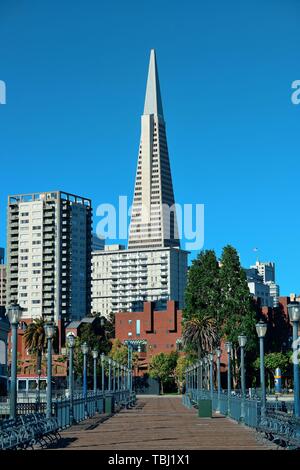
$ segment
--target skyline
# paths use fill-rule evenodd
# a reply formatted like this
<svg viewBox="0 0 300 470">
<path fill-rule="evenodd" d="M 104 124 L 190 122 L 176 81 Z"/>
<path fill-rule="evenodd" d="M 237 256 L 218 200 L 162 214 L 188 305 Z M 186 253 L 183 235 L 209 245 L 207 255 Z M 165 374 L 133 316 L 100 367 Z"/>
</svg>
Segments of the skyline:
<svg viewBox="0 0 300 470">
<path fill-rule="evenodd" d="M 155 19 L 152 11 L 138 10 L 138 3 L 132 1 L 129 8 L 136 8 L 136 18 L 143 19 L 147 13 L 146 37 L 141 35 L 141 24 L 136 20 L 137 32 L 129 34 L 133 24 L 129 17 L 126 25 L 113 18 L 112 7 L 107 5 L 100 7 L 94 2 L 84 10 L 84 21 L 81 21 L 81 1 L 69 12 L 67 2 L 56 10 L 48 1 L 42 6 L 29 1 L 26 10 L 24 5 L 1 6 L 0 50 L 1 54 L 0 79 L 5 80 L 7 87 L 7 104 L 0 107 L 0 116 L 2 184 L 0 190 L 0 246 L 5 246 L 5 222 L 7 195 L 57 189 L 92 198 L 94 212 L 101 202 L 115 203 L 119 195 L 127 195 L 132 200 L 139 137 L 140 115 L 143 107 L 144 91 L 150 48 L 156 48 L 166 118 L 170 159 L 176 203 L 205 203 L 205 248 L 215 248 L 218 255 L 222 246 L 231 243 L 238 249 L 244 267 L 254 264 L 256 259 L 253 248 L 258 247 L 260 261 L 275 261 L 282 295 L 300 291 L 297 277 L 300 260 L 298 245 L 300 223 L 297 219 L 299 198 L 296 187 L 290 185 L 299 171 L 298 144 L 297 139 L 300 107 L 290 104 L 291 83 L 299 77 L 296 46 L 299 35 L 296 11 L 300 5 L 294 5 L 293 12 L 273 1 L 272 20 L 264 30 L 264 19 L 268 18 L 270 2 L 248 4 L 249 25 L 241 24 L 246 12 L 237 2 L 229 2 L 235 8 L 233 21 L 220 1 L 216 19 L 210 6 L 200 7 L 193 1 L 195 15 L 188 15 L 193 27 L 188 31 L 185 24 L 176 37 L 176 26 L 181 25 L 179 2 L 174 2 L 174 11 L 168 11 L 162 6 L 160 18 Z M 124 48 L 120 48 L 109 27 L 123 26 Z M 157 34 L 168 13 L 170 20 L 166 27 L 170 37 Z M 8 43 L 12 23 L 18 32 L 14 40 Z M 36 19 L 48 16 L 51 28 Z M 112 158 L 116 163 L 112 180 L 106 176 L 111 174 Z M 70 39 L 66 41 L 65 30 L 67 17 Z M 251 27 L 256 20 L 256 36 L 252 37 Z M 107 19 L 108 25 L 98 23 L 99 17 Z M 74 37 L 78 27 L 82 35 L 79 40 Z M 114 4 L 124 11 L 125 6 L 115 0 Z M 101 40 L 107 42 L 107 49 L 99 47 Z M 27 164 L 32 164 L 36 174 L 31 174 Z M 201 29 L 195 30 L 201 15 Z M 64 44 L 65 52 L 59 50 L 60 43 Z M 260 4 L 261 18 L 256 16 Z M 11 158 L 14 172 L 11 179 Z M 23 154 L 29 159 L 24 165 Z M 140 43 L 135 44 L 139 33 Z M 235 43 L 238 35 L 241 44 Z M 279 26 L 282 34 L 277 36 Z M 260 40 L 264 47 L 258 48 Z"/>
</svg>

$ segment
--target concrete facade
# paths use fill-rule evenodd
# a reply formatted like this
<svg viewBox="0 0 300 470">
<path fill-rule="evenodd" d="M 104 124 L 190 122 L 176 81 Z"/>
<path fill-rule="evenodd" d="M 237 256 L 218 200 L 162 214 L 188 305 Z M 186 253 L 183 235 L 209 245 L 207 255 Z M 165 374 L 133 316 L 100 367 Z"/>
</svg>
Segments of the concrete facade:
<svg viewBox="0 0 300 470">
<path fill-rule="evenodd" d="M 180 308 L 184 306 L 184 293 L 187 275 L 187 262 L 188 252 L 175 248 L 156 248 L 140 250 L 125 250 L 124 246 L 116 245 L 114 250 L 111 246 L 106 246 L 104 251 L 92 252 L 92 313 L 98 313 L 104 316 L 121 311 L 138 311 L 142 309 L 144 301 L 155 301 L 158 309 L 165 310 L 168 299 L 177 301 Z"/>
<path fill-rule="evenodd" d="M 91 299 L 91 231 L 92 215 L 91 200 L 59 191 L 9 196 L 8 205 L 7 263 L 8 267 L 6 304 L 17 303 L 23 308 L 22 320 L 43 317 L 54 320 L 56 324 L 82 318 L 90 311 Z"/>
</svg>

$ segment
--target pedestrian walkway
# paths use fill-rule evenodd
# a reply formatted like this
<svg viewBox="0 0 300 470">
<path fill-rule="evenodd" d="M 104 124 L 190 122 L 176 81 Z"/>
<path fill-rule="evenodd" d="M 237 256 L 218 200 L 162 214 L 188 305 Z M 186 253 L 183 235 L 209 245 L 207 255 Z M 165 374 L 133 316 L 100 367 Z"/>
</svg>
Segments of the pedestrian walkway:
<svg viewBox="0 0 300 470">
<path fill-rule="evenodd" d="M 202 419 L 197 417 L 196 409 L 187 409 L 182 405 L 180 397 L 160 396 L 162 397 L 139 397 L 136 408 L 129 410 L 123 410 L 119 413 L 103 421 L 100 417 L 85 421 L 62 432 L 62 440 L 60 444 L 60 449 L 81 450 L 187 450 L 222 449 L 243 450 L 276 449 L 269 444 L 257 441 L 256 432 L 225 417 L 216 415 L 211 419 Z"/>
</svg>

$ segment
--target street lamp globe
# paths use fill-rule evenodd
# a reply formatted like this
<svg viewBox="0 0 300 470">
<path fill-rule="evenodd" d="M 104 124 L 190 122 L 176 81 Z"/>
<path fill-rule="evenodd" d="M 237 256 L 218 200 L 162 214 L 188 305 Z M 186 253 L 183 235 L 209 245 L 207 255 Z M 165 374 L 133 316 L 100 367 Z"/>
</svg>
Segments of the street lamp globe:
<svg viewBox="0 0 300 470">
<path fill-rule="evenodd" d="M 67 337 L 67 344 L 69 348 L 73 348 L 75 345 L 75 335 L 71 333 L 71 335 L 70 333 Z"/>
<path fill-rule="evenodd" d="M 53 339 L 55 331 L 55 325 L 51 322 L 47 322 L 44 327 L 45 333 L 47 339 Z"/>
<path fill-rule="evenodd" d="M 300 304 L 297 302 L 292 302 L 288 304 L 288 310 L 289 318 L 291 322 L 299 322 L 300 320 Z"/>
<path fill-rule="evenodd" d="M 81 346 L 81 350 L 84 355 L 87 354 L 88 354 L 89 350 L 89 347 L 87 343 L 85 341 Z"/>
<path fill-rule="evenodd" d="M 264 338 L 266 334 L 267 330 L 267 323 L 266 323 L 261 320 L 256 324 L 256 331 L 259 338 Z"/>
<path fill-rule="evenodd" d="M 213 353 L 209 353 L 209 358 L 210 362 L 212 362 L 214 357 Z"/>
<path fill-rule="evenodd" d="M 93 359 L 97 359 L 98 357 L 98 351 L 97 350 L 93 350 L 92 353 L 92 355 Z"/>
<path fill-rule="evenodd" d="M 10 322 L 10 324 L 18 324 L 20 320 L 22 312 L 22 308 L 17 304 L 13 304 L 9 306 L 7 310 L 7 315 Z"/>
<path fill-rule="evenodd" d="M 219 348 L 217 348 L 216 352 L 217 358 L 220 358 L 222 353 L 221 349 Z"/>
<path fill-rule="evenodd" d="M 241 347 L 245 347 L 247 342 L 247 337 L 244 335 L 239 335 L 238 338 L 239 346 Z"/>
<path fill-rule="evenodd" d="M 105 360 L 105 356 L 103 352 L 101 355 L 101 364 L 103 365 Z"/>
<path fill-rule="evenodd" d="M 232 351 L 232 343 L 230 342 L 226 342 L 225 345 L 226 351 L 229 355 Z"/>
</svg>

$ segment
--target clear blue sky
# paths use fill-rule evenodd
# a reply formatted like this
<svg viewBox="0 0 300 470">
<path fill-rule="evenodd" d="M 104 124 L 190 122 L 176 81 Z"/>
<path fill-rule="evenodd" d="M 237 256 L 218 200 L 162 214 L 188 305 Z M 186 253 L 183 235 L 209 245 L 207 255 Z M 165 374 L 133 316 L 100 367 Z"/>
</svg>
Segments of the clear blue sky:
<svg viewBox="0 0 300 470">
<path fill-rule="evenodd" d="M 291 82 L 300 78 L 300 6 L 297 0 L 225 0 L 210 1 L 112 0 L 108 2 L 96 0 L 5 0 L 0 3 L 0 79 L 7 83 L 7 104 L 0 107 L 0 246 L 5 244 L 6 199 L 8 194 L 59 189 L 91 197 L 94 207 L 103 202 L 117 203 L 118 194 L 132 196 L 150 48 L 156 48 L 176 200 L 181 203 L 205 203 L 205 248 L 215 248 L 219 255 L 224 244 L 231 243 L 237 248 L 245 267 L 255 261 L 254 246 L 260 249 L 260 260 L 275 260 L 282 294 L 300 290 L 299 273 L 300 268 L 299 163 L 300 107 L 291 104 Z"/>
</svg>

